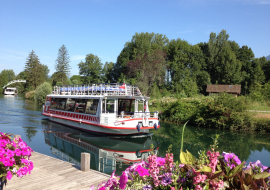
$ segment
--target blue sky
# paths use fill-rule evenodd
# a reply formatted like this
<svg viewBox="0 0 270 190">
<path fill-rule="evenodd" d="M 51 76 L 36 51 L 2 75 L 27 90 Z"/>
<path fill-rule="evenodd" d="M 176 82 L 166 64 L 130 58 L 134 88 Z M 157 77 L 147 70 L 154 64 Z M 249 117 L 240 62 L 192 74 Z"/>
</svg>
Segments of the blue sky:
<svg viewBox="0 0 270 190">
<path fill-rule="evenodd" d="M 100 57 L 102 63 L 109 62 L 115 62 L 126 42 L 130 41 L 133 35 L 137 32 L 152 32 L 166 35 L 170 40 L 179 38 L 187 41 L 192 45 L 202 42 L 207 42 L 211 32 L 219 33 L 222 29 L 226 30 L 230 37 L 229 39 L 235 41 L 241 46 L 246 45 L 251 47 L 256 57 L 270 56 L 270 0 L 169 0 L 165 1 L 153 0 L 64 0 L 0 0 L 0 72 L 4 69 L 13 69 L 16 75 L 23 71 L 28 54 L 33 50 L 39 58 L 42 64 L 47 64 L 50 70 L 50 75 L 55 72 L 55 62 L 59 48 L 64 44 L 66 46 L 70 56 L 71 76 L 79 73 L 77 64 L 84 59 L 87 54 L 91 53 Z"/>
</svg>

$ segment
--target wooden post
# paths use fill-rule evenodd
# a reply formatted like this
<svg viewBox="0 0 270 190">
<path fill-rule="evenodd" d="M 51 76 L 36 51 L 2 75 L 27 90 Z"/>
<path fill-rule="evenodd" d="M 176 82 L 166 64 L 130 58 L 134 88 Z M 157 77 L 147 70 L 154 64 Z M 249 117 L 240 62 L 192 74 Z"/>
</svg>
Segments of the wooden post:
<svg viewBox="0 0 270 190">
<path fill-rule="evenodd" d="M 81 170 L 85 172 L 86 171 L 90 171 L 90 160 L 91 156 L 90 158 L 90 153 L 88 153 L 82 152 L 81 155 Z"/>
</svg>

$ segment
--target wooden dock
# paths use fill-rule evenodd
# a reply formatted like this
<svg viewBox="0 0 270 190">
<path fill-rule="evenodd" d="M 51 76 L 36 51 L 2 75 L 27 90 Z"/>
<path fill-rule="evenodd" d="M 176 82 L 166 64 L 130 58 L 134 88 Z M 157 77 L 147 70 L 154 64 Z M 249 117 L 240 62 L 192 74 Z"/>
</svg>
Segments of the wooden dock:
<svg viewBox="0 0 270 190">
<path fill-rule="evenodd" d="M 3 188 L 6 190 L 62 190 L 66 189 L 79 190 L 87 190 L 92 186 L 90 185 L 95 185 L 95 189 L 97 189 L 98 184 L 104 181 L 107 181 L 110 177 L 109 175 L 93 170 L 88 171 L 84 172 L 72 164 L 49 156 L 35 152 L 33 152 L 31 158 L 34 164 L 34 168 L 29 176 L 29 173 L 25 177 L 19 178 L 15 176 L 9 181 L 7 181 L 7 185 Z"/>
</svg>

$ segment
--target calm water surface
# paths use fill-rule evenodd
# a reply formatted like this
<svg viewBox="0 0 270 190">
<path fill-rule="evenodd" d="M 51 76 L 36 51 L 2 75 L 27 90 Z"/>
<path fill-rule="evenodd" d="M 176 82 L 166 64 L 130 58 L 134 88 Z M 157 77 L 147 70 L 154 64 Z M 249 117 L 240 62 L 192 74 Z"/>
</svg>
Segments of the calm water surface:
<svg viewBox="0 0 270 190">
<path fill-rule="evenodd" d="M 22 139 L 35 151 L 70 162 L 76 165 L 80 165 L 80 156 L 81 152 L 89 152 L 91 155 L 91 168 L 109 174 L 116 169 L 116 173 L 121 174 L 123 170 L 135 162 L 147 157 L 151 144 L 153 144 L 159 156 L 165 156 L 167 148 L 171 143 L 173 146 L 174 160 L 179 160 L 179 150 L 181 142 L 182 129 L 182 125 L 167 123 L 161 123 L 161 129 L 151 131 L 154 135 L 136 138 L 124 138 L 99 136 L 70 128 L 66 126 L 54 123 L 47 120 L 41 113 L 42 106 L 35 104 L 35 102 L 26 99 L 22 96 L 8 96 L 0 95 L 0 131 L 3 132 L 21 135 Z M 221 135 L 219 146 L 220 151 L 233 152 L 240 157 L 241 160 L 246 160 L 247 162 L 260 160 L 265 166 L 270 166 L 270 134 L 262 133 L 254 133 L 228 131 L 200 128 L 199 127 L 187 126 L 185 130 L 184 148 L 190 151 L 193 155 L 197 156 L 199 150 L 207 150 L 213 142 L 211 137 L 217 134 Z"/>
</svg>

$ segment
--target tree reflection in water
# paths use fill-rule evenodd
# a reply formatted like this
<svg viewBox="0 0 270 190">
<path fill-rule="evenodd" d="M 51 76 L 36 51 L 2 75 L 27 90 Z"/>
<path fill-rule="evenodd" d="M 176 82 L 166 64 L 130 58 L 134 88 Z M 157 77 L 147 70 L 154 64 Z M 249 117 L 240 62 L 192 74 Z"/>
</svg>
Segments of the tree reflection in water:
<svg viewBox="0 0 270 190">
<path fill-rule="evenodd" d="M 254 151 L 266 151 L 269 155 L 270 151 L 270 136 L 268 133 L 256 132 L 237 131 L 233 131 L 218 129 L 212 129 L 194 126 L 188 126 L 185 128 L 184 141 L 184 149 L 190 151 L 193 155 L 197 157 L 199 150 L 208 150 L 213 142 L 212 138 L 216 134 L 220 134 L 220 137 L 218 146 L 218 150 L 222 153 L 223 151 L 228 152 L 233 152 L 243 161 L 248 159 Z M 174 160 L 179 160 L 180 148 L 181 144 L 181 140 L 183 125 L 181 124 L 169 123 L 161 122 L 161 128 L 155 132 L 155 130 L 149 131 L 154 133 L 153 140 L 160 142 L 159 155 L 160 156 L 164 157 L 166 153 L 167 148 L 171 143 L 173 146 Z M 264 164 L 270 166 L 270 159 L 269 162 Z"/>
</svg>

